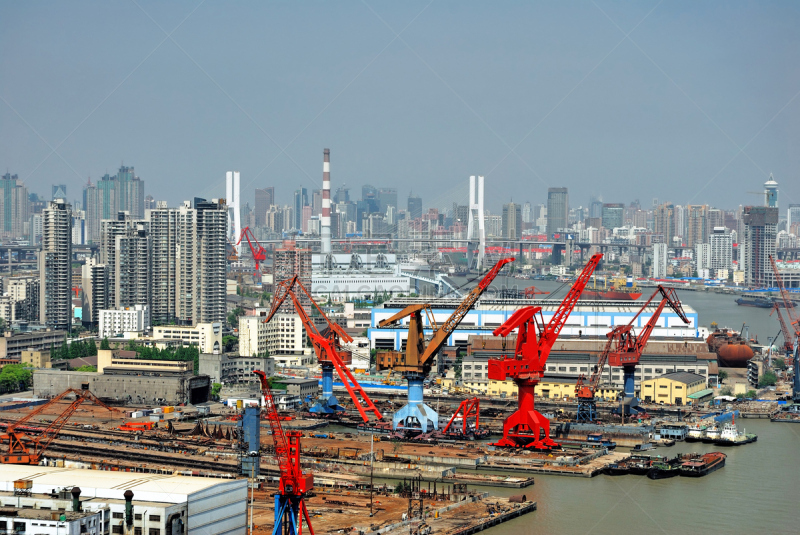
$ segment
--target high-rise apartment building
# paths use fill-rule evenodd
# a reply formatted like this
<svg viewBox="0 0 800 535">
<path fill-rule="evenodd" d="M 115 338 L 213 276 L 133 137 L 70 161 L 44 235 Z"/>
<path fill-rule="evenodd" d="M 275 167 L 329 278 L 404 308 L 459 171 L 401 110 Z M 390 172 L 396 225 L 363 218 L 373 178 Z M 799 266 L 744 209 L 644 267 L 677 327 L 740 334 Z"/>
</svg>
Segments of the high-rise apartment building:
<svg viewBox="0 0 800 535">
<path fill-rule="evenodd" d="M 71 220 L 71 206 L 62 199 L 58 199 L 49 203 L 48 207 L 43 210 L 43 225 L 42 246 L 39 258 L 40 288 L 40 322 L 54 329 L 69 330 L 71 323 L 72 293 L 72 278 L 71 265 L 72 259 Z"/>
<path fill-rule="evenodd" d="M 654 216 L 655 222 L 655 226 L 654 233 L 662 236 L 663 243 L 667 244 L 667 246 L 671 246 L 673 243 L 673 238 L 675 235 L 674 206 L 669 203 L 665 203 L 656 207 Z"/>
<path fill-rule="evenodd" d="M 124 211 L 129 213 L 133 219 L 143 219 L 145 210 L 144 183 L 139 177 L 135 176 L 134 168 L 122 166 L 119 170 L 117 175 L 111 176 L 107 174 L 94 184 L 90 181 L 85 188 L 83 194 L 83 208 L 85 212 L 87 243 L 100 243 L 101 221 L 115 218 L 118 212 Z"/>
<path fill-rule="evenodd" d="M 711 269 L 719 276 L 718 272 L 721 270 L 730 270 L 732 267 L 732 238 L 731 234 L 727 232 L 725 227 L 715 227 L 710 235 L 709 240 L 711 251 Z"/>
<path fill-rule="evenodd" d="M 750 287 L 766 288 L 774 286 L 775 280 L 768 256 L 775 254 L 778 218 L 778 207 L 750 206 L 745 206 L 743 211 L 744 235 L 739 244 L 739 262 L 744 272 L 745 284 Z"/>
<path fill-rule="evenodd" d="M 548 239 L 552 238 L 554 234 L 559 232 L 568 227 L 569 206 L 568 189 L 564 187 L 557 188 L 548 188 L 547 213 L 547 224 L 546 231 Z"/>
<path fill-rule="evenodd" d="M 18 175 L 12 175 L 7 173 L 0 178 L 0 237 L 5 238 L 20 238 L 25 236 L 25 224 L 29 219 L 29 205 L 28 190 L 21 181 L 19 181 Z"/>
<path fill-rule="evenodd" d="M 518 204 L 512 202 L 503 205 L 502 218 L 502 233 L 504 238 L 513 239 L 521 239 L 522 235 L 522 207 Z"/>
<path fill-rule="evenodd" d="M 421 218 L 422 214 L 422 199 L 418 196 L 414 196 L 410 194 L 407 203 L 408 219 L 412 220 Z"/>
<path fill-rule="evenodd" d="M 294 202 L 293 206 L 294 212 L 294 219 L 292 228 L 296 230 L 302 230 L 303 216 L 303 208 L 309 205 L 308 192 L 306 188 L 302 187 L 294 192 Z"/>
<path fill-rule="evenodd" d="M 266 214 L 269 210 L 271 206 L 275 204 L 274 193 L 274 187 L 255 189 L 255 205 L 254 209 L 255 217 L 255 225 L 258 227 L 262 227 L 266 226 Z"/>
<path fill-rule="evenodd" d="M 707 243 L 698 243 L 694 245 L 695 265 L 696 269 L 699 273 L 703 270 L 711 270 L 711 246 Z M 698 275 L 702 277 L 704 275 Z"/>
<path fill-rule="evenodd" d="M 533 222 L 533 213 L 532 206 L 530 202 L 525 202 L 522 207 L 522 220 L 524 224 L 529 224 Z"/>
<path fill-rule="evenodd" d="M 99 310 L 109 309 L 109 289 L 108 287 L 109 275 L 107 266 L 98 263 L 97 258 L 88 258 L 82 267 L 81 275 L 83 292 L 82 309 L 82 322 L 92 327 L 96 327 L 99 323 Z"/>
<path fill-rule="evenodd" d="M 787 230 L 791 231 L 793 225 L 800 223 L 800 204 L 789 204 L 787 211 Z"/>
<path fill-rule="evenodd" d="M 708 205 L 688 205 L 686 208 L 686 240 L 684 241 L 688 247 L 694 247 L 698 244 L 707 242 L 708 230 Z"/>
<path fill-rule="evenodd" d="M 667 277 L 668 246 L 664 243 L 655 243 L 653 246 L 653 278 L 663 278 Z"/>
<path fill-rule="evenodd" d="M 311 249 L 300 249 L 295 246 L 295 242 L 291 241 L 284 241 L 283 247 L 273 250 L 273 279 L 276 284 L 279 282 L 289 279 L 296 275 L 302 284 L 311 292 L 312 258 Z M 306 312 L 310 314 L 310 301 L 304 292 L 299 292 L 298 296 Z M 294 309 L 293 304 L 287 299 L 281 306 L 280 311 L 283 313 L 292 313 Z"/>
<path fill-rule="evenodd" d="M 108 267 L 108 297 L 105 309 L 114 309 L 138 305 L 150 306 L 150 264 L 151 244 L 149 225 L 146 221 L 135 220 L 126 212 L 119 212 L 114 219 L 102 221 L 101 226 L 100 253 L 100 263 Z"/>
</svg>

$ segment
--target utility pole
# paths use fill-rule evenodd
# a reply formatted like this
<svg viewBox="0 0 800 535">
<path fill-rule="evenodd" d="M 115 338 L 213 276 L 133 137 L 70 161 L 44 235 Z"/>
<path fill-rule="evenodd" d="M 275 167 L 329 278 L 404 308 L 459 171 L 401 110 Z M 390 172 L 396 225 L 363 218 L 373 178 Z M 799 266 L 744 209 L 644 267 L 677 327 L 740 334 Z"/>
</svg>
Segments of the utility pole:
<svg viewBox="0 0 800 535">
<path fill-rule="evenodd" d="M 374 465 L 374 430 L 371 434 L 371 438 L 370 459 L 371 462 L 370 467 L 370 518 L 372 518 L 374 513 L 373 510 L 373 495 L 374 487 L 373 483 Z"/>
<path fill-rule="evenodd" d="M 254 484 L 253 486 L 254 478 L 254 474 L 255 466 L 254 464 L 255 458 L 251 458 L 251 468 L 250 489 L 250 496 L 249 519 L 249 531 L 248 533 L 252 535 L 253 529 L 253 513 L 254 491 Z M 244 429 L 244 426 L 241 427 Z"/>
</svg>

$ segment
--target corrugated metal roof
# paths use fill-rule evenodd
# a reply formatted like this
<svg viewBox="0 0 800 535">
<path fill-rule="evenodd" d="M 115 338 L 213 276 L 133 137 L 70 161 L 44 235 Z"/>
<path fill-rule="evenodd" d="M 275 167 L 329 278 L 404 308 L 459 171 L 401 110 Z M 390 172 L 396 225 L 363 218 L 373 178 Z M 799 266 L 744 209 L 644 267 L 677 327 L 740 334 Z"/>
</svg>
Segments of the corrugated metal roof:
<svg viewBox="0 0 800 535">
<path fill-rule="evenodd" d="M 690 399 L 699 399 L 712 394 L 713 393 L 713 389 L 705 389 L 692 394 L 686 396 Z"/>
<path fill-rule="evenodd" d="M 674 372 L 663 375 L 657 378 L 664 378 L 678 382 L 686 384 L 694 383 L 700 381 L 706 381 L 704 376 L 689 372 Z"/>
</svg>

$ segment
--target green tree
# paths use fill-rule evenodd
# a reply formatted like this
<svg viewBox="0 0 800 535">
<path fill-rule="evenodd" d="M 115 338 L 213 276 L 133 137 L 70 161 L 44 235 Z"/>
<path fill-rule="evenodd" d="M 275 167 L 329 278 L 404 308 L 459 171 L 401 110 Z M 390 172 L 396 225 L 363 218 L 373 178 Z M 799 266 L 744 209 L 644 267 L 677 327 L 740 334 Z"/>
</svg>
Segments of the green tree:
<svg viewBox="0 0 800 535">
<path fill-rule="evenodd" d="M 777 359 L 773 359 L 773 365 L 776 369 L 781 370 L 781 371 L 786 370 L 787 366 L 785 360 L 781 358 L 775 358 Z"/>
<path fill-rule="evenodd" d="M 109 341 L 107 337 L 104 337 L 102 341 L 101 342 L 100 349 L 103 350 L 109 350 L 111 349 Z"/>
<path fill-rule="evenodd" d="M 731 387 L 725 387 L 720 391 L 720 395 L 723 396 L 732 396 L 733 394 Z"/>
<path fill-rule="evenodd" d="M 0 390 L 7 392 L 15 392 L 28 389 L 32 382 L 32 372 L 20 364 L 9 364 L 4 366 L 0 372 Z"/>
<path fill-rule="evenodd" d="M 719 370 L 718 375 L 719 383 L 721 383 L 726 379 L 728 378 L 728 372 L 724 370 Z"/>
<path fill-rule="evenodd" d="M 777 382 L 777 376 L 774 372 L 770 371 L 765 371 L 759 379 L 758 386 L 759 388 L 763 388 L 769 386 L 774 386 Z"/>
<path fill-rule="evenodd" d="M 211 398 L 214 400 L 219 400 L 219 393 L 222 387 L 222 384 L 218 383 L 213 383 L 212 386 L 211 394 Z"/>
<path fill-rule="evenodd" d="M 237 307 L 228 314 L 227 319 L 228 323 L 233 327 L 238 327 L 238 317 L 244 314 L 244 310 L 240 307 Z"/>
<path fill-rule="evenodd" d="M 6 329 L 6 320 L 2 318 L 0 318 L 0 332 L 4 332 Z"/>
<path fill-rule="evenodd" d="M 85 372 L 97 372 L 97 370 L 96 366 L 88 365 L 84 365 L 79 367 L 72 371 Z"/>
<path fill-rule="evenodd" d="M 230 335 L 223 336 L 223 343 L 224 351 L 228 352 L 233 351 L 234 347 L 238 345 L 238 337 Z"/>
</svg>

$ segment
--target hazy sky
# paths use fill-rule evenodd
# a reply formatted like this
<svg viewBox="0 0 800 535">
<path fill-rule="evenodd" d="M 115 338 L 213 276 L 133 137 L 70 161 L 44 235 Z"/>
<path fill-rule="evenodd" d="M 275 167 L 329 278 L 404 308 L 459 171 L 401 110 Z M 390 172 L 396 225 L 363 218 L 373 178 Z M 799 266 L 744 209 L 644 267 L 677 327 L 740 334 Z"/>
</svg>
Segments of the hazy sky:
<svg viewBox="0 0 800 535">
<path fill-rule="evenodd" d="M 288 203 L 296 187 L 320 188 L 322 148 L 331 148 L 333 189 L 345 182 L 358 199 L 362 183 L 398 188 L 401 209 L 410 190 L 422 196 L 425 208 L 466 201 L 469 174 L 487 175 L 487 208 L 497 211 L 505 201 L 545 203 L 547 186 L 568 186 L 572 206 L 586 205 L 593 194 L 611 202 L 709 203 L 724 208 L 762 202 L 756 195 L 771 171 L 781 186 L 780 206 L 800 200 L 800 2 L 465 2 L 461 1 L 345 2 L 153 2 L 136 0 L 111 2 L 0 2 L 0 170 L 19 174 L 31 191 L 49 196 L 51 183 L 67 183 L 69 200 L 80 199 L 83 183 L 132 164 L 153 197 L 174 203 L 193 196 L 223 197 L 225 170 L 241 171 L 243 198 L 251 200 L 256 187 L 275 186 L 279 202 Z"/>
</svg>

